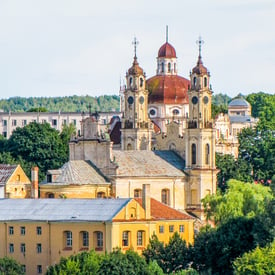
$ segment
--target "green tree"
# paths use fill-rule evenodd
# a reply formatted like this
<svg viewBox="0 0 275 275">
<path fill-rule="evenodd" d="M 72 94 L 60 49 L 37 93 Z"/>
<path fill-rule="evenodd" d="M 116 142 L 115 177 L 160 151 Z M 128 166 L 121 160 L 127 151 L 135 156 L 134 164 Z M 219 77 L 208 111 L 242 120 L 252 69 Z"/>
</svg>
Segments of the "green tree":
<svg viewBox="0 0 275 275">
<path fill-rule="evenodd" d="M 44 107 L 35 107 L 31 108 L 28 110 L 26 111 L 29 112 L 48 112 L 48 110 Z"/>
<path fill-rule="evenodd" d="M 48 123 L 42 124 L 37 123 L 33 122 L 22 128 L 17 128 L 12 134 L 8 142 L 7 146 L 7 150 L 15 159 L 21 158 L 31 166 L 37 165 L 40 170 L 40 180 L 44 179 L 46 171 L 49 169 L 54 169 L 58 168 L 65 163 L 68 159 L 67 151 L 64 149 L 64 145 L 60 136 L 59 132 L 51 127 Z M 24 171 L 28 174 L 30 174 L 30 171 Z"/>
<path fill-rule="evenodd" d="M 64 148 L 63 149 L 68 158 L 69 158 L 69 142 L 71 138 L 71 137 L 76 135 L 76 129 L 75 125 L 71 124 L 67 125 L 64 125 L 62 130 L 60 134 L 60 139 L 61 137 L 62 143 Z"/>
<path fill-rule="evenodd" d="M 275 274 L 275 241 L 273 241 L 273 243 L 263 248 L 258 247 L 254 250 L 250 252 L 245 253 L 242 257 L 237 258 L 233 263 L 234 270 L 234 274 L 243 275 L 263 275 L 261 274 L 270 275 Z"/>
<path fill-rule="evenodd" d="M 11 258 L 5 257 L 0 259 L 0 275 L 21 275 L 25 274 L 23 271 L 22 266 L 23 265 L 21 265 L 13 259 Z"/>
<path fill-rule="evenodd" d="M 206 213 L 207 219 L 212 220 L 217 224 L 226 223 L 229 219 L 233 218 L 242 217 L 246 217 L 250 218 L 258 215 L 262 215 L 266 211 L 266 207 L 267 201 L 271 201 L 272 197 L 270 188 L 260 185 L 245 183 L 235 180 L 231 180 L 227 182 L 229 187 L 224 194 L 218 191 L 217 194 L 209 195 L 202 200 Z"/>
</svg>

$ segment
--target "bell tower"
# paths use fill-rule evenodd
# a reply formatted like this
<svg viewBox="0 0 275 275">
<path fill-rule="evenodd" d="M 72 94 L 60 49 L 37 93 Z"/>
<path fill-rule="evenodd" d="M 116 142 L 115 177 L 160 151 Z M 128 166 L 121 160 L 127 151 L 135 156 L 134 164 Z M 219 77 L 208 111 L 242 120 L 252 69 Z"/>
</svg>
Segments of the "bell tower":
<svg viewBox="0 0 275 275">
<path fill-rule="evenodd" d="M 135 37 L 133 42 L 134 48 L 134 60 L 132 66 L 126 74 L 126 87 L 124 91 L 124 106 L 123 110 L 124 110 L 122 122 L 121 135 L 121 140 L 122 150 L 151 150 L 151 139 L 152 129 L 150 120 L 149 120 L 147 111 L 148 109 L 148 91 L 146 88 L 146 83 L 145 74 L 143 70 L 139 65 L 136 54 L 136 50 L 138 43 Z"/>
<path fill-rule="evenodd" d="M 186 138 L 186 166 L 185 171 L 189 176 L 189 180 L 187 188 L 187 209 L 191 210 L 200 217 L 203 218 L 203 211 L 201 201 L 206 195 L 216 193 L 216 178 L 218 171 L 215 164 L 215 133 L 214 124 L 211 115 L 212 90 L 209 83 L 210 79 L 210 74 L 207 68 L 203 64 L 201 54 L 201 48 L 203 41 L 200 37 L 197 42 L 199 49 L 199 54 L 197 63 L 190 73 L 190 86 L 188 91 L 189 103 L 189 117 L 187 121 Z"/>
</svg>

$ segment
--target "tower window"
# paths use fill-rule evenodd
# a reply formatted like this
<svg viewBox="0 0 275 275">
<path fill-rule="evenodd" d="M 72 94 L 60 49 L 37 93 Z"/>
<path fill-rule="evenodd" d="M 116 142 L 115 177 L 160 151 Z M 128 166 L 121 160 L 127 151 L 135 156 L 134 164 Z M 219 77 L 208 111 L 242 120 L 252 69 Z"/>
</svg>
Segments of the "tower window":
<svg viewBox="0 0 275 275">
<path fill-rule="evenodd" d="M 143 87 L 143 80 L 144 82 L 143 78 L 140 78 L 140 87 Z"/>
<path fill-rule="evenodd" d="M 174 114 L 172 115 L 179 115 L 179 113 L 180 113 L 178 109 L 174 109 L 172 113 Z"/>
<path fill-rule="evenodd" d="M 192 144 L 192 164 L 196 164 L 196 144 Z"/>
<path fill-rule="evenodd" d="M 204 87 L 207 87 L 207 77 L 204 77 Z"/>
<path fill-rule="evenodd" d="M 164 63 L 162 61 L 161 66 L 161 71 L 163 74 L 164 70 Z"/>
<path fill-rule="evenodd" d="M 171 72 L 171 63 L 168 63 L 168 72 Z"/>
<path fill-rule="evenodd" d="M 193 79 L 193 85 L 196 86 L 197 80 L 197 78 L 195 76 Z"/>
<path fill-rule="evenodd" d="M 132 86 L 133 80 L 131 76 L 129 80 L 129 85 Z"/>
<path fill-rule="evenodd" d="M 210 148 L 209 144 L 206 144 L 205 147 L 205 164 L 207 164 L 208 166 L 209 162 L 210 150 Z"/>
<path fill-rule="evenodd" d="M 176 74 L 176 63 L 174 63 L 174 71 Z"/>
</svg>

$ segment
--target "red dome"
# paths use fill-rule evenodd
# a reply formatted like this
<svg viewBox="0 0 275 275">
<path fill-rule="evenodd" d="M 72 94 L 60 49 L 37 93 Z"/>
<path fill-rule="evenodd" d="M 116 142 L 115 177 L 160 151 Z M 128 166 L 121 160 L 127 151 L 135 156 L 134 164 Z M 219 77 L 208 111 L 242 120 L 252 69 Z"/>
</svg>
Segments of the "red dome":
<svg viewBox="0 0 275 275">
<path fill-rule="evenodd" d="M 200 74 L 207 74 L 208 72 L 207 68 L 204 65 L 203 67 L 203 63 L 201 57 L 202 56 L 199 56 L 198 61 L 196 67 L 195 66 L 192 70 L 193 75 L 195 73 L 199 75 Z"/>
<path fill-rule="evenodd" d="M 177 75 L 157 75 L 147 80 L 147 86 L 149 93 L 149 104 L 157 103 L 170 104 L 188 104 L 188 93 L 187 95 L 188 88 L 189 84 L 190 86 L 190 81 L 184 78 Z"/>
<path fill-rule="evenodd" d="M 172 58 L 176 58 L 176 53 L 175 49 L 172 45 L 167 42 L 161 46 L 158 52 L 158 57 Z"/>
</svg>

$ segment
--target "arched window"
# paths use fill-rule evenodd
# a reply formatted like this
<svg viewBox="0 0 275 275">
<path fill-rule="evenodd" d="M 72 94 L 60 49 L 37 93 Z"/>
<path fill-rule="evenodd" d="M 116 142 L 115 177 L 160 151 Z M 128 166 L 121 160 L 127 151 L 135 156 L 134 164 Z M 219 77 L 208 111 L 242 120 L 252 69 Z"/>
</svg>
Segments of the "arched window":
<svg viewBox="0 0 275 275">
<path fill-rule="evenodd" d="M 132 86 L 133 82 L 133 80 L 131 76 L 129 80 L 129 85 Z"/>
<path fill-rule="evenodd" d="M 161 71 L 163 74 L 164 70 L 164 63 L 162 61 L 161 66 Z"/>
<path fill-rule="evenodd" d="M 168 63 L 168 72 L 171 72 L 171 63 Z"/>
<path fill-rule="evenodd" d="M 174 63 L 174 71 L 176 74 L 176 63 Z"/>
<path fill-rule="evenodd" d="M 49 198 L 54 198 L 54 194 L 52 193 L 48 193 L 47 196 Z"/>
<path fill-rule="evenodd" d="M 143 81 L 144 81 L 142 77 L 140 79 L 140 87 L 143 87 Z"/>
<path fill-rule="evenodd" d="M 145 246 L 145 231 L 139 230 L 141 231 L 137 231 L 137 246 Z"/>
<path fill-rule="evenodd" d="M 173 115 L 179 115 L 180 111 L 177 109 L 175 109 L 172 111 Z"/>
<path fill-rule="evenodd" d="M 161 202 L 168 205 L 170 204 L 170 191 L 167 189 L 162 189 L 161 194 Z"/>
<path fill-rule="evenodd" d="M 170 143 L 172 144 L 169 144 L 169 150 L 174 151 L 176 151 L 176 145 L 174 143 Z"/>
<path fill-rule="evenodd" d="M 80 240 L 81 240 L 80 242 L 81 248 L 88 248 L 89 246 L 89 232 L 85 231 L 81 231 L 80 234 Z"/>
<path fill-rule="evenodd" d="M 64 231 L 63 233 L 63 237 L 64 249 L 71 250 L 72 248 L 73 239 L 72 238 L 72 231 Z"/>
<path fill-rule="evenodd" d="M 196 164 L 196 144 L 192 144 L 192 151 L 191 149 L 192 153 L 192 164 Z"/>
<path fill-rule="evenodd" d="M 99 231 L 96 231 L 93 233 L 94 237 L 94 247 L 96 251 L 102 251 L 103 249 L 104 240 L 103 237 L 103 232 Z"/>
<path fill-rule="evenodd" d="M 195 76 L 193 79 L 193 85 L 196 86 L 197 80 L 197 78 Z"/>
<path fill-rule="evenodd" d="M 204 87 L 207 87 L 207 77 L 204 77 Z"/>
<path fill-rule="evenodd" d="M 127 150 L 132 150 L 132 146 L 129 142 L 129 144 L 127 144 Z"/>
<path fill-rule="evenodd" d="M 206 144 L 205 147 L 205 164 L 207 164 L 208 166 L 209 162 L 210 150 L 210 148 L 209 144 Z"/>
<path fill-rule="evenodd" d="M 97 198 L 105 198 L 105 192 L 98 192 L 97 194 Z"/>
<path fill-rule="evenodd" d="M 134 198 L 138 198 L 142 197 L 142 190 L 140 189 L 135 189 L 134 192 Z"/>
</svg>

